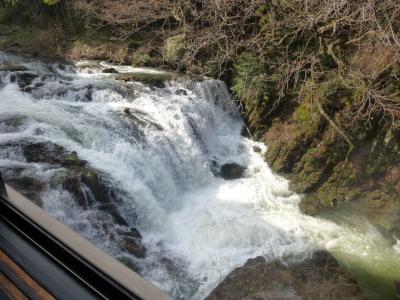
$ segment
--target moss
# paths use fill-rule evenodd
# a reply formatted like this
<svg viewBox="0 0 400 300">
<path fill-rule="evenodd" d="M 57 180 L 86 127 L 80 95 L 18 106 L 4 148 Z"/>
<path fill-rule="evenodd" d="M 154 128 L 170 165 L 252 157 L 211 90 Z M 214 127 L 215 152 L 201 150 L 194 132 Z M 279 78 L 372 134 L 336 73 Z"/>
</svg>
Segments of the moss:
<svg viewBox="0 0 400 300">
<path fill-rule="evenodd" d="M 268 87 L 266 75 L 263 67 L 260 63 L 257 56 L 255 54 L 248 52 L 243 52 L 239 57 L 237 61 L 234 66 L 235 74 L 234 79 L 234 83 L 232 89 L 235 94 L 244 102 L 247 107 L 251 108 L 257 105 L 259 101 L 264 101 L 269 98 L 268 91 Z"/>
<path fill-rule="evenodd" d="M 180 35 L 173 36 L 169 38 L 164 41 L 164 46 L 162 52 L 163 52 L 163 56 L 165 60 L 171 63 L 175 63 L 181 58 L 183 50 L 185 45 L 186 39 L 186 35 L 184 34 L 178 34 Z"/>
<path fill-rule="evenodd" d="M 137 66 L 143 66 L 147 64 L 151 59 L 150 55 L 146 53 L 139 53 L 137 52 L 133 54 L 132 59 L 132 65 Z"/>
<path fill-rule="evenodd" d="M 220 70 L 220 66 L 219 62 L 213 59 L 209 59 L 204 63 L 204 67 L 206 75 L 211 77 L 215 77 L 219 75 Z"/>
<path fill-rule="evenodd" d="M 308 101 L 304 101 L 304 102 L 300 104 L 294 113 L 292 119 L 297 125 L 295 129 L 298 134 L 302 136 L 302 138 L 306 138 L 308 139 L 313 138 L 317 135 L 323 124 L 323 120 L 316 106 L 312 103 Z"/>
</svg>

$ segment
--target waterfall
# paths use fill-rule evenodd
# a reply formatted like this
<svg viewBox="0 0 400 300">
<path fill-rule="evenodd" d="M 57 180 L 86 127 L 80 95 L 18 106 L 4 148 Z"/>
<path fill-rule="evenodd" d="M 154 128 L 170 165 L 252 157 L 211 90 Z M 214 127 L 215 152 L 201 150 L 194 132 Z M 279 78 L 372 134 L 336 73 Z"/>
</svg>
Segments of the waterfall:
<svg viewBox="0 0 400 300">
<path fill-rule="evenodd" d="M 378 253 L 384 251 L 388 256 L 397 257 L 398 253 L 386 243 L 383 237 L 364 220 L 360 219 L 359 226 L 346 227 L 321 219 L 303 215 L 297 207 L 301 196 L 290 191 L 288 181 L 274 174 L 262 158 L 267 147 L 241 136 L 243 121 L 223 82 L 209 79 L 201 82 L 182 80 L 167 82 L 163 88 L 135 82 L 124 83 L 115 79 L 112 74 L 103 74 L 100 69 L 107 64 L 83 63 L 72 65 L 63 65 L 1 54 L 0 60 L 12 60 L 24 65 L 32 75 L 26 85 L 20 83 L 13 72 L 0 72 L 0 169 L 9 175 L 39 178 L 43 185 L 40 197 L 45 210 L 93 242 L 108 253 L 120 259 L 127 257 L 133 261 L 135 270 L 174 297 L 180 299 L 202 299 L 232 270 L 244 264 L 247 259 L 258 256 L 277 257 L 287 261 L 299 261 L 309 256 L 316 248 L 325 248 L 354 256 L 361 260 L 375 255 L 379 263 Z M 27 162 L 22 145 L 29 143 L 48 143 L 61 146 L 68 152 L 75 151 L 78 157 L 100 173 L 107 186 L 112 188 L 114 204 L 127 224 L 116 224 L 95 204 L 87 209 L 77 204 L 72 193 L 63 188 L 58 179 L 71 171 L 64 166 L 54 166 L 40 162 Z M 127 227 L 136 228 L 143 238 L 142 242 L 147 250 L 145 258 L 134 257 L 118 245 L 114 237 Z M 243 177 L 227 181 L 217 174 L 221 166 L 232 163 L 245 167 Z M 115 67 L 119 72 L 150 72 L 145 69 Z M 255 146 L 262 150 L 255 152 Z"/>
</svg>

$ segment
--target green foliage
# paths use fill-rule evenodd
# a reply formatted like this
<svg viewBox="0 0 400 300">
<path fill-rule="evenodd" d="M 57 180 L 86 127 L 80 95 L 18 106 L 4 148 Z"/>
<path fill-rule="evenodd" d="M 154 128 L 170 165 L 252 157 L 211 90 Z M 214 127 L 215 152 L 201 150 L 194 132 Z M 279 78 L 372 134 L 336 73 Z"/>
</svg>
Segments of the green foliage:
<svg viewBox="0 0 400 300">
<path fill-rule="evenodd" d="M 209 59 L 204 63 L 204 69 L 207 76 L 214 77 L 218 77 L 220 74 L 220 62 L 216 60 L 213 58 Z"/>
<path fill-rule="evenodd" d="M 273 16 L 271 13 L 270 5 L 266 4 L 258 8 L 258 9 L 256 12 L 257 16 L 260 18 L 259 23 L 260 31 L 262 32 L 266 32 L 270 26 L 273 20 Z"/>
<path fill-rule="evenodd" d="M 148 63 L 151 59 L 150 55 L 146 53 L 141 53 L 137 52 L 133 54 L 132 59 L 132 65 L 137 66 L 142 66 Z"/>
<path fill-rule="evenodd" d="M 60 2 L 60 0 L 43 0 L 43 4 L 50 6 L 56 5 L 56 4 Z"/>
<path fill-rule="evenodd" d="M 258 57 L 252 53 L 248 52 L 242 52 L 234 66 L 235 71 L 234 82 L 232 89 L 237 96 L 248 105 L 252 107 L 257 105 L 259 101 L 267 103 L 270 99 L 270 94 L 268 90 L 269 85 L 267 80 L 267 76 L 263 66 L 259 61 Z"/>
<path fill-rule="evenodd" d="M 301 104 L 297 110 L 297 114 L 299 121 L 303 123 L 307 122 L 311 120 L 311 114 L 309 105 L 305 104 Z"/>
</svg>

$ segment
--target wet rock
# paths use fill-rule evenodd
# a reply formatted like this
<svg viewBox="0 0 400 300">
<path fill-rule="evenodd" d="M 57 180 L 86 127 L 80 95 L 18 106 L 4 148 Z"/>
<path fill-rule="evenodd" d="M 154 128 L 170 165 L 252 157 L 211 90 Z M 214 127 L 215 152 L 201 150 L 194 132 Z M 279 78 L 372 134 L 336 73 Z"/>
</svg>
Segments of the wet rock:
<svg viewBox="0 0 400 300">
<path fill-rule="evenodd" d="M 42 82 L 38 82 L 40 83 L 36 83 L 34 86 L 34 88 L 39 88 L 44 86 L 44 83 Z"/>
<path fill-rule="evenodd" d="M 79 177 L 75 176 L 76 177 L 68 177 L 63 180 L 62 184 L 63 188 L 69 192 L 74 198 L 77 203 L 77 204 L 86 209 L 88 209 L 92 202 L 88 196 L 87 193 L 82 186 L 82 183 Z"/>
<path fill-rule="evenodd" d="M 164 81 L 173 80 L 176 76 L 175 74 L 166 72 L 161 72 L 159 73 L 126 73 L 117 75 L 116 79 L 119 80 L 127 82 L 133 81 L 140 82 L 156 87 L 160 88 L 164 88 L 165 86 Z"/>
<path fill-rule="evenodd" d="M 228 163 L 223 165 L 222 165 L 220 169 L 220 176 L 226 180 L 230 180 L 242 178 L 246 170 L 246 167 L 240 165 L 235 163 Z"/>
<path fill-rule="evenodd" d="M 126 233 L 120 234 L 120 243 L 123 248 L 128 252 L 138 258 L 145 258 L 147 250 L 146 249 L 141 243 L 142 238 L 139 232 L 135 229 L 131 229 L 131 231 Z"/>
<path fill-rule="evenodd" d="M 373 209 L 377 209 L 381 208 L 385 205 L 386 201 L 385 201 L 388 197 L 384 192 L 380 191 L 374 191 L 370 193 L 369 193 L 366 195 L 364 200 L 367 207 Z"/>
<path fill-rule="evenodd" d="M 250 132 L 249 131 L 248 127 L 244 126 L 243 127 L 241 131 L 241 136 L 248 138 L 252 137 L 251 136 Z"/>
<path fill-rule="evenodd" d="M 22 72 L 24 73 L 17 73 L 16 76 L 16 80 L 18 85 L 21 90 L 25 90 L 26 89 L 32 84 L 33 80 L 37 78 L 38 76 L 38 75 L 26 72 Z"/>
<path fill-rule="evenodd" d="M 114 223 L 123 226 L 128 226 L 127 222 L 121 215 L 118 209 L 114 204 L 117 200 L 117 198 L 112 191 L 107 187 L 102 178 L 96 171 L 88 167 L 82 167 L 76 168 L 67 171 L 68 175 L 62 178 L 61 182 L 63 188 L 73 196 L 77 204 L 87 210 L 97 204 L 97 209 L 107 213 L 112 218 Z"/>
<path fill-rule="evenodd" d="M 107 68 L 105 69 L 104 70 L 103 68 L 102 73 L 120 73 L 114 68 Z"/>
<path fill-rule="evenodd" d="M 2 133 L 9 132 L 13 132 L 17 131 L 19 127 L 23 125 L 27 119 L 27 117 L 25 116 L 13 116 L 13 117 L 6 119 L 1 120 L 0 122 L 0 126 Z"/>
<path fill-rule="evenodd" d="M 93 101 L 93 85 L 88 85 L 85 94 L 84 92 L 84 96 L 83 99 L 79 99 L 85 102 L 89 102 Z"/>
<path fill-rule="evenodd" d="M 248 260 L 244 266 L 236 269 L 225 278 L 210 294 L 206 299 L 210 300 L 239 299 L 257 299 L 261 300 L 284 299 L 362 299 L 361 290 L 347 272 L 341 269 L 333 257 L 324 251 L 315 252 L 313 257 L 300 263 L 287 266 L 277 261 L 267 262 L 263 256 Z"/>
<path fill-rule="evenodd" d="M 25 66 L 12 62 L 0 62 L 0 71 L 6 71 L 11 72 L 24 71 L 28 70 Z"/>
<path fill-rule="evenodd" d="M 110 197 L 113 197 L 112 193 L 107 187 L 102 180 L 98 174 L 92 170 L 86 169 L 81 173 L 80 178 L 81 182 L 87 186 L 90 190 L 96 200 L 97 201 L 101 203 L 110 203 Z"/>
<path fill-rule="evenodd" d="M 258 146 L 253 146 L 253 151 L 257 153 L 261 153 L 262 151 L 262 149 Z"/>
<path fill-rule="evenodd" d="M 128 226 L 128 224 L 126 220 L 122 217 L 118 209 L 114 204 L 110 203 L 106 203 L 98 206 L 98 210 L 99 209 L 109 214 L 112 218 L 114 222 L 115 223 L 122 226 Z M 140 239 L 141 237 L 139 233 Z"/>
<path fill-rule="evenodd" d="M 58 64 L 58 69 L 62 71 L 65 71 L 66 69 L 66 65 L 62 64 Z"/>
<path fill-rule="evenodd" d="M 177 95 L 181 95 L 182 97 L 182 95 L 187 96 L 188 94 L 186 90 L 182 89 L 179 89 L 175 91 L 176 96 Z"/>
<path fill-rule="evenodd" d="M 132 122 L 137 126 L 134 127 L 152 127 L 160 131 L 164 131 L 164 128 L 149 116 L 146 114 L 137 110 L 132 110 L 128 108 L 126 108 L 122 111 L 126 114 L 126 119 Z"/>
<path fill-rule="evenodd" d="M 43 203 L 41 199 L 41 193 L 45 187 L 45 183 L 39 179 L 27 176 L 20 176 L 16 173 L 12 172 L 12 173 L 5 176 L 5 180 L 9 185 L 29 199 L 38 206 L 42 207 Z"/>
<path fill-rule="evenodd" d="M 84 166 L 88 163 L 86 161 L 79 159 L 76 152 L 69 152 L 61 146 L 48 142 L 43 142 L 39 143 L 35 143 L 27 144 L 22 145 L 23 149 L 23 153 L 25 157 L 28 162 L 42 163 L 46 163 L 54 165 L 60 165 L 64 167 L 79 167 Z"/>
</svg>

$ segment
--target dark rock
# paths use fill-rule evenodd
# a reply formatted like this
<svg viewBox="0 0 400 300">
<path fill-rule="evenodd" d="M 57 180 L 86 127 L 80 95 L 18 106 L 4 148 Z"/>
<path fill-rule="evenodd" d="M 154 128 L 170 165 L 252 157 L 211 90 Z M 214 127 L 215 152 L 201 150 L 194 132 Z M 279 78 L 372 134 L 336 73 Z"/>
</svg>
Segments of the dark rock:
<svg viewBox="0 0 400 300">
<path fill-rule="evenodd" d="M 246 167 L 240 165 L 235 163 L 229 163 L 221 166 L 220 171 L 220 176 L 225 179 L 228 180 L 238 179 L 243 177 L 245 170 L 246 172 Z"/>
<path fill-rule="evenodd" d="M 82 100 L 86 102 L 90 102 L 93 101 L 93 85 L 88 85 L 87 89 L 84 95 L 84 98 Z"/>
<path fill-rule="evenodd" d="M 210 163 L 210 169 L 213 174 L 215 177 L 219 177 L 220 175 L 220 170 L 218 164 L 215 160 L 211 160 Z"/>
<path fill-rule="evenodd" d="M 36 178 L 25 176 L 18 176 L 18 174 L 11 173 L 10 176 L 5 176 L 5 180 L 9 185 L 29 199 L 38 206 L 42 207 L 43 204 L 41 198 L 41 193 L 45 187 L 45 183 L 40 180 Z"/>
<path fill-rule="evenodd" d="M 252 137 L 251 136 L 249 130 L 246 126 L 243 126 L 242 130 L 241 131 L 241 136 L 248 138 Z"/>
<path fill-rule="evenodd" d="M 164 130 L 164 128 L 149 116 L 137 110 L 132 110 L 128 108 L 124 108 L 124 113 L 127 115 L 125 116 L 137 126 L 134 127 L 147 127 L 151 126 L 160 131 Z"/>
<path fill-rule="evenodd" d="M 178 95 L 182 95 L 187 96 L 188 94 L 186 90 L 182 89 L 179 89 L 175 91 L 175 94 Z"/>
<path fill-rule="evenodd" d="M 75 200 L 76 200 L 77 204 L 86 209 L 92 204 L 85 190 L 83 189 L 82 184 L 79 177 L 75 176 L 71 176 L 73 177 L 68 177 L 64 179 L 62 184 L 64 189 L 66 190 L 73 195 Z"/>
<path fill-rule="evenodd" d="M 111 203 L 106 203 L 98 206 L 99 209 L 109 214 L 113 219 L 114 223 L 124 226 L 128 226 L 128 225 L 127 221 L 123 218 L 115 205 Z M 141 237 L 139 233 L 140 239 Z"/>
<path fill-rule="evenodd" d="M 104 70 L 103 68 L 102 73 L 120 73 L 114 68 L 107 68 L 105 69 Z"/>
<path fill-rule="evenodd" d="M 253 151 L 257 153 L 259 153 L 263 150 L 261 148 L 257 146 L 253 146 Z"/>
<path fill-rule="evenodd" d="M 38 76 L 38 75 L 30 73 L 25 72 L 23 73 L 17 73 L 16 76 L 16 80 L 18 85 L 21 90 L 26 88 L 32 84 L 33 80 L 37 78 Z"/>
<path fill-rule="evenodd" d="M 142 237 L 138 238 L 136 233 L 135 233 L 127 232 L 129 233 L 120 234 L 120 242 L 122 247 L 128 252 L 136 257 L 141 258 L 145 258 L 146 254 L 146 249 L 141 243 L 141 238 Z"/>
<path fill-rule="evenodd" d="M 142 243 L 142 236 L 139 231 L 135 228 L 130 227 L 128 231 L 117 229 L 118 236 L 119 238 L 119 242 L 122 248 L 131 254 L 138 258 L 143 258 L 146 256 L 147 250 Z"/>
<path fill-rule="evenodd" d="M 67 70 L 66 69 L 66 66 L 63 64 L 59 64 L 58 66 L 58 70 L 59 69 L 63 71 Z"/>
<path fill-rule="evenodd" d="M 42 163 L 46 163 L 54 165 L 57 164 L 65 167 L 70 166 L 80 167 L 86 165 L 87 163 L 86 161 L 79 159 L 76 152 L 69 152 L 61 146 L 51 143 L 41 142 L 43 143 L 35 143 L 23 145 L 23 153 L 25 157 L 28 162 Z"/>
<path fill-rule="evenodd" d="M 136 228 L 132 227 L 130 227 L 128 231 L 125 231 L 119 230 L 118 233 L 120 236 L 127 236 L 135 239 L 140 240 L 142 239 L 142 235 L 140 233 Z"/>
<path fill-rule="evenodd" d="M 81 174 L 80 179 L 82 183 L 83 183 L 89 188 L 93 195 L 96 200 L 97 201 L 101 203 L 110 203 L 110 197 L 112 197 L 111 192 L 103 182 L 98 174 L 92 170 L 87 169 Z"/>
<path fill-rule="evenodd" d="M 23 92 L 27 93 L 31 93 L 32 92 L 32 88 L 30 87 L 26 87 L 19 89 Z"/>
<path fill-rule="evenodd" d="M 283 299 L 362 299 L 361 290 L 351 278 L 349 273 L 342 270 L 333 257 L 326 252 L 319 251 L 314 254 L 312 258 L 306 260 L 300 263 L 287 266 L 278 261 L 267 262 L 263 256 L 248 260 L 244 266 L 236 269 L 223 280 L 210 294 L 206 299 L 210 300 L 239 299 L 258 299 L 262 300 Z"/>
<path fill-rule="evenodd" d="M 400 298 L 400 281 L 396 281 L 395 283 L 395 287 L 396 293 L 398 295 L 396 295 L 399 300 Z"/>
<path fill-rule="evenodd" d="M 130 228 L 129 231 L 130 236 L 131 236 L 138 239 L 142 239 L 142 236 L 139 231 L 135 228 Z"/>
<path fill-rule="evenodd" d="M 38 88 L 44 86 L 44 83 L 42 82 L 38 82 L 40 83 L 37 83 L 33 86 L 36 88 Z"/>
<path fill-rule="evenodd" d="M 144 83 L 154 87 L 163 88 L 165 87 L 164 81 L 171 80 L 175 78 L 175 74 L 169 73 L 165 72 L 167 73 L 126 73 L 117 75 L 116 79 L 119 80 L 127 82 L 131 81 L 135 81 Z"/>
<path fill-rule="evenodd" d="M 6 71 L 11 72 L 24 71 L 28 70 L 25 66 L 17 64 L 18 63 L 10 62 L 3 62 L 1 63 L 0 64 L 0 71 Z"/>
<path fill-rule="evenodd" d="M 10 76 L 10 82 L 12 83 L 16 82 L 16 78 L 17 79 L 15 74 L 14 74 Z"/>
<path fill-rule="evenodd" d="M 126 226 L 127 222 L 122 217 L 119 213 L 116 207 L 112 204 L 115 200 L 115 195 L 107 188 L 102 179 L 97 173 L 96 171 L 88 167 L 70 169 L 69 175 L 62 179 L 62 184 L 63 188 L 72 194 L 78 205 L 86 209 L 92 206 L 96 202 L 100 203 L 99 209 L 109 213 L 112 217 L 115 223 Z"/>
</svg>

